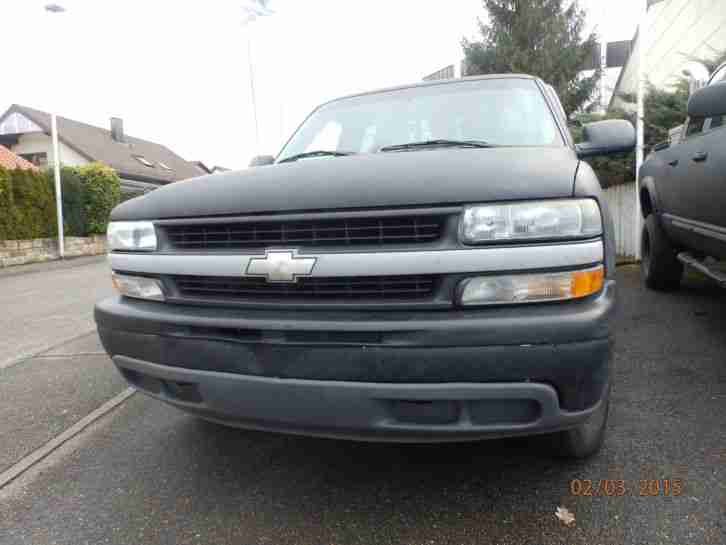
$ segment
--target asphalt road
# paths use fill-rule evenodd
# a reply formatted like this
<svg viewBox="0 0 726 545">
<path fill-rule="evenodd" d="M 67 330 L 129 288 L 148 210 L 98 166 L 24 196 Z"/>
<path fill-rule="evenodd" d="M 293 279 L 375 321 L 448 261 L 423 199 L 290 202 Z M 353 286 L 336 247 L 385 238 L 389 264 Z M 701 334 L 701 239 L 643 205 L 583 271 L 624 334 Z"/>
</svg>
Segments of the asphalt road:
<svg viewBox="0 0 726 545">
<path fill-rule="evenodd" d="M 364 444 L 231 430 L 195 420 L 138 393 L 0 491 L 0 544 L 166 543 L 173 544 L 389 543 L 428 544 L 450 543 L 543 544 L 724 544 L 726 539 L 726 292 L 690 277 L 683 290 L 674 294 L 655 294 L 642 289 L 635 269 L 619 270 L 620 302 L 611 417 L 607 442 L 599 455 L 585 462 L 565 462 L 548 457 L 542 439 L 523 439 L 469 444 L 414 446 Z M 0 464 L 11 464 L 78 417 L 122 390 L 107 358 L 98 355 L 98 340 L 91 335 L 0 372 Z M 574 480 L 624 479 L 625 496 L 574 496 L 570 484 Z M 640 480 L 678 479 L 682 490 L 679 496 L 640 496 Z M 572 511 L 577 521 L 568 528 L 553 515 L 559 505 Z M 62 406 L 73 416 L 60 415 Z"/>
<path fill-rule="evenodd" d="M 72 259 L 67 261 L 8 268 L 0 271 L 0 356 L 0 369 L 73 337 L 95 330 L 92 313 L 92 302 L 110 295 L 112 291 L 109 279 L 110 271 L 106 258 L 102 257 Z"/>
</svg>

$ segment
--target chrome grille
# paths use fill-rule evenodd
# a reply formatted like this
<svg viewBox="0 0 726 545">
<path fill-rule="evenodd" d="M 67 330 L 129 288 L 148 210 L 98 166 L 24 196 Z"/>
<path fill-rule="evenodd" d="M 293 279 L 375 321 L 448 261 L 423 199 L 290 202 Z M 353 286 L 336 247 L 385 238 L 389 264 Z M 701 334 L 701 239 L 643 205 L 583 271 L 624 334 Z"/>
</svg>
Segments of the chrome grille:
<svg viewBox="0 0 726 545">
<path fill-rule="evenodd" d="M 402 244 L 416 244 L 432 242 L 441 238 L 446 215 L 410 215 L 403 216 L 326 219 L 291 221 L 264 221 L 221 223 L 196 223 L 180 225 L 161 225 L 171 247 L 184 250 L 244 249 L 277 246 L 289 246 L 300 247 L 323 246 L 327 247 Z"/>
</svg>

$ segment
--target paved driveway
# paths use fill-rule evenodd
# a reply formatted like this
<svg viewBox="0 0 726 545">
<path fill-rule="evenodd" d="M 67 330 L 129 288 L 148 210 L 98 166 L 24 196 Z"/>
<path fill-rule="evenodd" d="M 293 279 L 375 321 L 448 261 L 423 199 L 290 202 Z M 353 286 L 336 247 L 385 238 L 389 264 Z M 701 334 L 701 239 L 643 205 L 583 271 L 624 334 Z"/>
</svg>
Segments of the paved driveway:
<svg viewBox="0 0 726 545">
<path fill-rule="evenodd" d="M 195 420 L 138 393 L 0 491 L 0 541 L 3 545 L 37 543 L 198 543 L 202 544 L 359 543 L 634 544 L 726 544 L 726 293 L 692 277 L 677 294 L 655 294 L 642 289 L 635 269 L 619 270 L 620 301 L 613 404 L 607 442 L 599 456 L 585 462 L 564 462 L 548 458 L 541 438 L 450 445 L 406 446 L 351 443 L 230 430 Z M 37 377 L 31 386 L 23 377 L 23 368 L 41 378 L 43 367 L 54 370 L 67 389 L 79 379 L 72 369 L 83 365 L 82 376 L 94 377 L 96 399 L 70 403 L 79 413 L 122 390 L 106 358 L 96 354 L 97 340 L 92 336 L 0 372 L 1 393 L 14 396 L 16 419 L 35 411 L 28 388 L 36 388 L 36 397 L 54 386 Z M 584 492 L 585 480 L 624 480 L 625 496 L 574 496 L 572 490 Z M 0 435 L 0 449 L 6 459 L 19 457 L 43 440 L 37 435 L 9 453 L 7 436 Z M 577 520 L 567 528 L 553 516 L 558 505 L 568 508 Z M 657 495 L 640 495 L 641 484 L 658 480 L 661 488 Z M 664 480 L 679 482 L 680 495 L 664 495 Z M 88 389 L 67 396 L 90 397 Z"/>
<path fill-rule="evenodd" d="M 49 348 L 65 340 L 94 330 L 92 302 L 110 295 L 113 291 L 109 282 L 110 271 L 105 256 L 3 269 L 0 273 L 0 369 L 28 356 Z"/>
</svg>

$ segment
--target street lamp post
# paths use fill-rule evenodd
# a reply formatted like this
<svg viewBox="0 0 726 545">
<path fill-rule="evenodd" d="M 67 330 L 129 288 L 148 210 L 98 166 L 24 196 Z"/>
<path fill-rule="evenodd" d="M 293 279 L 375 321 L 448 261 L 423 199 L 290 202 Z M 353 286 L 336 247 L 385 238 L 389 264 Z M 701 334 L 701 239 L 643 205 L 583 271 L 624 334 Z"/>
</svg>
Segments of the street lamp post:
<svg viewBox="0 0 726 545">
<path fill-rule="evenodd" d="M 55 193 L 56 202 L 58 241 L 59 258 L 64 259 L 64 237 L 63 220 L 62 197 L 60 170 L 60 154 L 58 136 L 57 117 L 55 113 L 51 113 L 51 132 L 53 155 L 54 160 L 53 162 Z M 49 4 L 45 6 L 45 10 L 50 13 L 64 13 L 66 9 L 57 4 Z"/>
<path fill-rule="evenodd" d="M 57 121 L 57 117 L 55 113 L 51 113 L 51 122 L 52 142 L 54 161 L 54 179 L 56 203 L 57 215 L 58 244 L 59 258 L 64 259 L 64 239 L 63 216 L 61 186 L 60 169 L 60 160 L 58 136 Z"/>
</svg>

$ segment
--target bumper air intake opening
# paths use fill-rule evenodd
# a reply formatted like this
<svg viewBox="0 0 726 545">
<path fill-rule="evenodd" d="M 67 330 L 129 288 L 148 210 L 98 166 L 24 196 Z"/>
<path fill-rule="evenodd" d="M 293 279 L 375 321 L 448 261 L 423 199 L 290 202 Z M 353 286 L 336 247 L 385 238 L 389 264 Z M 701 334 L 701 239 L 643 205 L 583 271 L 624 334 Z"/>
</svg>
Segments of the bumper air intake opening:
<svg viewBox="0 0 726 545">
<path fill-rule="evenodd" d="M 129 383 L 139 390 L 158 395 L 162 395 L 177 400 L 190 403 L 202 403 L 202 398 L 197 385 L 193 383 L 172 381 L 159 379 L 144 373 L 128 369 L 121 369 L 121 373 Z"/>
<path fill-rule="evenodd" d="M 390 415 L 399 423 L 414 424 L 450 424 L 459 420 L 459 411 L 458 404 L 453 401 L 400 400 L 390 401 L 389 408 Z"/>
<path fill-rule="evenodd" d="M 492 425 L 525 424 L 533 423 L 539 419 L 542 413 L 542 408 L 539 402 L 533 399 L 488 399 L 468 402 L 468 407 L 472 422 L 477 425 Z"/>
<path fill-rule="evenodd" d="M 160 394 L 163 389 L 163 384 L 161 380 L 139 372 L 127 369 L 121 369 L 121 373 L 128 382 L 138 389 L 144 391 L 156 394 Z"/>
</svg>

